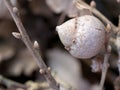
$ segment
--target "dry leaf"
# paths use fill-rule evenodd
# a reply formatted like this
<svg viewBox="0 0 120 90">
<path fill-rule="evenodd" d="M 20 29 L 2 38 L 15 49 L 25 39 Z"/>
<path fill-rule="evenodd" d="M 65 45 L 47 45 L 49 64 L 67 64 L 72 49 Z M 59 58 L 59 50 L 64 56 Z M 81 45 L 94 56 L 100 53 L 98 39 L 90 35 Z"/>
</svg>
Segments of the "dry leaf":
<svg viewBox="0 0 120 90">
<path fill-rule="evenodd" d="M 0 44 L 0 62 L 2 62 L 4 60 L 8 60 L 14 56 L 15 55 L 15 51 L 14 47 L 13 47 L 10 45 L 6 43 L 2 43 L 4 44 Z"/>
<path fill-rule="evenodd" d="M 8 72 L 10 75 L 17 76 L 21 75 L 22 73 L 29 76 L 30 75 L 34 72 L 32 71 L 34 71 L 38 68 L 32 56 L 27 49 L 24 49 L 20 51 L 15 60 L 11 61 L 10 66 L 9 64 Z"/>
<path fill-rule="evenodd" d="M 58 79 L 59 77 L 61 81 L 66 82 L 66 84 L 67 84 L 69 88 L 76 88 L 78 90 L 90 90 L 88 89 L 89 85 L 82 77 L 81 69 L 80 65 L 76 59 L 74 58 L 69 54 L 64 51 L 61 50 L 57 48 L 52 49 L 54 50 L 49 50 L 47 53 L 49 60 L 48 62 L 53 71 L 53 72 L 57 73 L 55 74 L 55 78 L 57 75 Z M 63 88 L 62 90 L 64 90 Z"/>
<path fill-rule="evenodd" d="M 49 86 L 47 82 L 42 82 L 40 83 L 31 81 L 27 81 L 26 84 L 28 86 L 27 90 L 52 90 Z"/>
<path fill-rule="evenodd" d="M 74 17 L 78 16 L 79 12 L 78 14 L 79 11 L 76 7 L 73 1 L 74 0 L 46 0 L 47 5 L 56 13 L 61 13 L 62 12 L 69 16 L 70 17 Z"/>
</svg>

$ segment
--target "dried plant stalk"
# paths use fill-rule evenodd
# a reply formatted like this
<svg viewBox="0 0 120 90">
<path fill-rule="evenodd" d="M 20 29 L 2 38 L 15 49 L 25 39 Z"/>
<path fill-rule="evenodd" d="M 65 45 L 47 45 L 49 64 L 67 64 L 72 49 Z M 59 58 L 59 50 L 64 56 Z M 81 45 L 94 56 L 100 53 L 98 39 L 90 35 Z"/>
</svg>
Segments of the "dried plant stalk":
<svg viewBox="0 0 120 90">
<path fill-rule="evenodd" d="M 111 28 L 110 24 L 107 24 L 106 29 L 106 36 L 105 40 L 106 38 L 105 43 L 105 49 L 104 60 L 103 64 L 102 73 L 101 77 L 100 86 L 99 90 L 103 90 L 103 88 L 106 77 L 109 65 L 109 63 L 108 63 L 111 51 L 111 47 L 109 42 L 110 36 L 110 32 Z"/>
<path fill-rule="evenodd" d="M 35 59 L 36 62 L 40 69 L 40 71 L 43 71 L 45 73 L 41 73 L 46 79 L 48 82 L 50 86 L 53 90 L 59 90 L 59 86 L 55 80 L 52 76 L 50 71 L 49 71 L 47 67 L 43 61 L 39 52 L 37 52 L 39 51 L 35 49 L 34 46 L 31 41 L 22 23 L 19 16 L 18 15 L 18 11 L 17 7 L 12 7 L 12 6 L 9 0 L 4 0 L 5 4 L 7 7 L 10 13 L 11 14 L 14 21 L 17 26 L 21 36 L 21 38 L 24 43 L 27 47 L 28 49 Z"/>
<path fill-rule="evenodd" d="M 84 9 L 89 9 L 92 13 L 98 17 L 106 24 L 108 24 L 108 22 L 111 26 L 114 33 L 117 33 L 118 31 L 118 27 L 116 26 L 102 14 L 95 8 L 93 8 L 89 5 L 83 1 L 81 0 L 74 0 L 76 4 L 76 5 L 79 9 L 83 8 L 82 9 L 86 8 Z"/>
<path fill-rule="evenodd" d="M 106 52 L 104 56 L 104 60 L 103 64 L 102 73 L 100 84 L 100 89 L 98 90 L 103 90 L 104 83 L 106 78 L 107 70 L 108 72 L 109 62 L 108 64 L 110 53 L 108 52 Z"/>
</svg>

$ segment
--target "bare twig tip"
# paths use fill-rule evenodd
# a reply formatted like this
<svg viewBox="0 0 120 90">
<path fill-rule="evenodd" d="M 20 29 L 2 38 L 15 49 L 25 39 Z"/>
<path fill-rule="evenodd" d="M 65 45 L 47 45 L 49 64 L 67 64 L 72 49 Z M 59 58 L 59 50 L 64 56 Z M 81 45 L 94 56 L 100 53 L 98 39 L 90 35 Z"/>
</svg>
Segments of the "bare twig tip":
<svg viewBox="0 0 120 90">
<path fill-rule="evenodd" d="M 96 2 L 93 0 L 90 2 L 90 6 L 93 8 L 97 7 L 96 6 Z"/>
<path fill-rule="evenodd" d="M 39 45 L 37 41 L 34 41 L 34 45 L 32 46 L 36 49 L 39 49 Z"/>
<path fill-rule="evenodd" d="M 21 39 L 21 34 L 17 32 L 12 32 L 12 34 L 15 38 L 20 39 Z"/>
</svg>

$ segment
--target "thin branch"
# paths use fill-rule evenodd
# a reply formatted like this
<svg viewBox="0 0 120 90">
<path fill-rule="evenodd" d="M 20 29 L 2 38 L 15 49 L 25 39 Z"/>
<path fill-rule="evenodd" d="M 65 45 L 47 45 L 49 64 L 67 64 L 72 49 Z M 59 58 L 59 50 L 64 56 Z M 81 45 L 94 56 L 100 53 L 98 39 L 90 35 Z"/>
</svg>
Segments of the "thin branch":
<svg viewBox="0 0 120 90">
<path fill-rule="evenodd" d="M 106 36 L 105 40 L 106 38 L 105 43 L 105 49 L 104 60 L 102 69 L 102 73 L 101 78 L 99 90 L 102 90 L 104 85 L 107 73 L 109 65 L 109 63 L 108 63 L 111 51 L 111 47 L 109 43 L 110 32 L 111 28 L 110 24 L 107 24 L 106 29 Z"/>
<path fill-rule="evenodd" d="M 76 5 L 79 9 L 83 8 L 88 9 L 95 15 L 102 20 L 105 24 L 109 23 L 111 25 L 112 29 L 114 32 L 115 33 L 119 32 L 118 31 L 118 30 L 117 26 L 116 26 L 103 15 L 95 8 L 93 8 L 89 5 L 83 1 L 81 0 L 75 0 Z"/>
<path fill-rule="evenodd" d="M 0 76 L 0 84 L 2 84 L 9 88 L 19 88 L 26 89 L 28 87 L 17 82 L 10 80 L 6 78 L 1 75 Z"/>
<path fill-rule="evenodd" d="M 109 62 L 108 64 L 110 54 L 107 52 L 106 51 L 104 58 L 103 66 L 102 70 L 102 74 L 100 84 L 100 89 L 98 90 L 102 90 L 104 85 L 105 80 L 108 69 L 109 65 Z"/>
<path fill-rule="evenodd" d="M 21 36 L 21 38 L 24 43 L 27 47 L 30 52 L 33 56 L 36 62 L 40 69 L 40 72 L 42 70 L 45 72 L 41 74 L 46 78 L 46 79 L 48 82 L 50 86 L 53 90 L 59 90 L 59 86 L 55 80 L 52 76 L 50 71 L 48 69 L 41 57 L 40 52 L 39 54 L 38 50 L 35 49 L 34 46 L 31 41 L 22 23 L 19 16 L 17 7 L 13 7 L 10 2 L 10 0 L 4 0 L 5 4 L 7 7 L 14 21 L 17 26 Z"/>
</svg>

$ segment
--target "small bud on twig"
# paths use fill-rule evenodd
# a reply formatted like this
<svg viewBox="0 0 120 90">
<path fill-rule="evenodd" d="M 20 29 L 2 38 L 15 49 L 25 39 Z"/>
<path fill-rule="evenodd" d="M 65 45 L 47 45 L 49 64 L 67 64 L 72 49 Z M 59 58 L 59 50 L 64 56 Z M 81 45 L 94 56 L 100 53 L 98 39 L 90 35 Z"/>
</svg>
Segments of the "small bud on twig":
<svg viewBox="0 0 120 90">
<path fill-rule="evenodd" d="M 39 49 L 39 45 L 37 41 L 34 41 L 34 45 L 32 46 L 36 49 Z"/>
<path fill-rule="evenodd" d="M 93 0 L 90 2 L 90 6 L 93 8 L 97 7 L 96 6 L 96 2 Z"/>
<path fill-rule="evenodd" d="M 44 69 L 40 69 L 40 72 L 41 74 L 45 74 L 45 70 Z"/>
<path fill-rule="evenodd" d="M 109 24 L 107 24 L 106 29 L 107 32 L 110 32 L 111 28 L 111 25 Z"/>
<path fill-rule="evenodd" d="M 21 39 L 21 34 L 17 32 L 12 32 L 12 34 L 15 38 L 20 39 Z"/>
<path fill-rule="evenodd" d="M 107 50 L 108 53 L 111 53 L 111 49 L 112 49 L 111 45 L 108 45 Z"/>
<path fill-rule="evenodd" d="M 49 67 L 48 66 L 48 71 L 51 72 L 51 68 Z"/>
<path fill-rule="evenodd" d="M 18 13 L 18 8 L 17 7 L 13 7 L 13 11 L 14 13 Z"/>
</svg>

